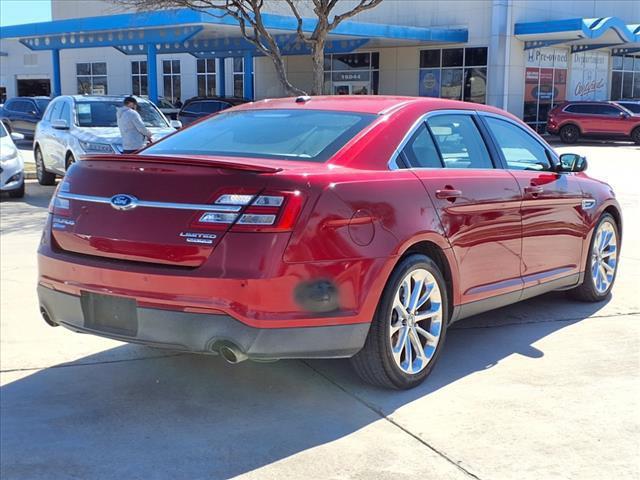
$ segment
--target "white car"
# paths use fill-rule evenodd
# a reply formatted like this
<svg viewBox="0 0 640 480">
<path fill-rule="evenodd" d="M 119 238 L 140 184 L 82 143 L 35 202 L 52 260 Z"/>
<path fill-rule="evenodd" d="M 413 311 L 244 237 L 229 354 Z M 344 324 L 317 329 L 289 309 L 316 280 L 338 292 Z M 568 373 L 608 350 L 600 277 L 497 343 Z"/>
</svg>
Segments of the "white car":
<svg viewBox="0 0 640 480">
<path fill-rule="evenodd" d="M 69 167 L 83 156 L 90 154 L 121 153 L 123 149 L 120 132 L 117 125 L 116 110 L 123 105 L 124 96 L 96 96 L 77 95 L 56 97 L 48 106 L 41 121 L 37 125 L 34 140 L 34 154 L 38 182 L 42 185 L 54 185 L 56 176 L 63 176 Z M 153 134 L 152 140 L 156 141 L 180 128 L 181 124 L 176 121 L 169 121 L 154 104 L 143 98 L 137 98 L 139 112 L 145 125 Z"/>
<path fill-rule="evenodd" d="M 14 141 L 24 140 L 24 136 L 16 132 L 9 134 L 4 125 L 0 121 L 0 190 L 3 192 L 8 192 L 11 197 L 15 198 L 19 198 L 23 197 L 25 192 L 24 171 L 24 161 L 19 151 L 15 146 Z"/>
</svg>

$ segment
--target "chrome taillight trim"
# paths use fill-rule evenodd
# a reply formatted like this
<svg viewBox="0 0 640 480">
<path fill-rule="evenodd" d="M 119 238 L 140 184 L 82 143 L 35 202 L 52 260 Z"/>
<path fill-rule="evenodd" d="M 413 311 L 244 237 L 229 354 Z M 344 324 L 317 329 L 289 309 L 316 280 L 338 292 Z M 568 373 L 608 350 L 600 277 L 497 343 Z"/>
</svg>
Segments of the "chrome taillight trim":
<svg viewBox="0 0 640 480">
<path fill-rule="evenodd" d="M 139 200 L 138 198 L 136 205 L 138 207 L 155 208 L 181 210 L 192 210 L 216 212 L 238 212 L 244 207 L 241 205 L 226 205 L 204 204 L 177 203 L 169 202 L 162 202 Z M 64 199 L 103 204 L 111 204 L 111 197 L 103 197 L 78 194 L 66 192 L 58 192 L 57 196 Z"/>
</svg>

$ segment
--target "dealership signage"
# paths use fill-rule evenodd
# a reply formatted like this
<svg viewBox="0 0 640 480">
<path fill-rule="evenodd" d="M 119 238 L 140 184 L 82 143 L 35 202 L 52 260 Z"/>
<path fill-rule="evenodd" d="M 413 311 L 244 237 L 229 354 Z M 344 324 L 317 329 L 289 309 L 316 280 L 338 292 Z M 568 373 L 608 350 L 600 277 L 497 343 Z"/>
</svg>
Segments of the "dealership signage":
<svg viewBox="0 0 640 480">
<path fill-rule="evenodd" d="M 570 83 L 567 95 L 569 100 L 595 100 L 597 101 L 606 100 L 608 96 L 608 76 L 609 54 L 605 52 L 580 52 L 572 54 L 572 63 L 570 73 Z"/>
</svg>

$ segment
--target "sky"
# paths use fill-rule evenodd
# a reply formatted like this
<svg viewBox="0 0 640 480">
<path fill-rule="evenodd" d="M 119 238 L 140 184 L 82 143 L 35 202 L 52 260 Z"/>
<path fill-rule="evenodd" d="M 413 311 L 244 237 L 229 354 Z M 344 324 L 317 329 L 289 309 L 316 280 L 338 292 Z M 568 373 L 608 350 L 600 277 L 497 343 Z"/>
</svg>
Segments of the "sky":
<svg viewBox="0 0 640 480">
<path fill-rule="evenodd" d="M 51 0 L 0 0 L 0 26 L 4 26 L 47 21 L 51 20 Z"/>
</svg>

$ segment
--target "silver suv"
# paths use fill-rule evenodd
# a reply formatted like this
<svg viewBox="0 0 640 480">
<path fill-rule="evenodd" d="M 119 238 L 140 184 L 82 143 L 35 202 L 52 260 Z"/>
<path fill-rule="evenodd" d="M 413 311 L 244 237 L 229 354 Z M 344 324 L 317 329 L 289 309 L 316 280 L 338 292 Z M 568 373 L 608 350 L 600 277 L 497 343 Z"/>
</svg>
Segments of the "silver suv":
<svg viewBox="0 0 640 480">
<path fill-rule="evenodd" d="M 37 125 L 34 138 L 34 153 L 38 182 L 43 185 L 53 185 L 57 175 L 64 175 L 70 165 L 83 156 L 89 154 L 122 153 L 122 142 L 117 123 L 116 110 L 123 105 L 124 96 L 96 96 L 76 95 L 56 97 L 48 106 L 41 121 Z M 155 105 L 143 98 L 138 98 L 138 110 L 146 127 L 153 133 L 153 142 L 173 132 L 182 125 L 178 122 L 168 120 Z"/>
</svg>

